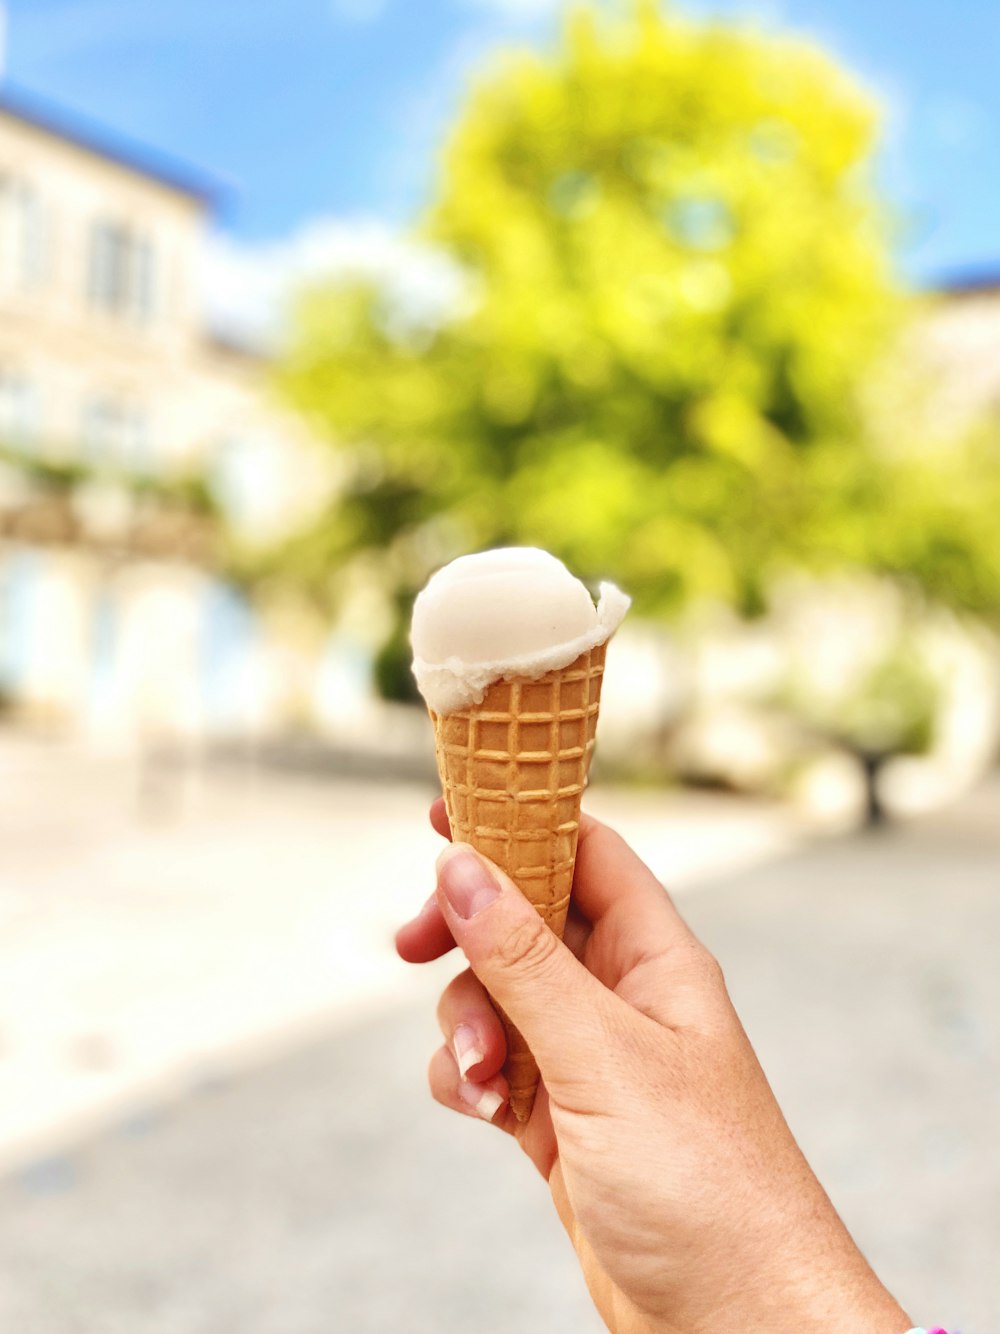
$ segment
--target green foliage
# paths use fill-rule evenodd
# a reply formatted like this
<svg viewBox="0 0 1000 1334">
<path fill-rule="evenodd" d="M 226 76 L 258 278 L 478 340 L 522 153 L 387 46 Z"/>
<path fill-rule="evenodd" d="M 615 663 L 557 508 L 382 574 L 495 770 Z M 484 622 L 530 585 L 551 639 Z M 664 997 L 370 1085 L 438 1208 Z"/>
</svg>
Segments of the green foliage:
<svg viewBox="0 0 1000 1334">
<path fill-rule="evenodd" d="M 920 656 L 914 651 L 903 650 L 879 665 L 868 678 L 853 711 L 839 721 L 841 730 L 854 738 L 856 744 L 871 752 L 923 754 L 931 749 L 934 739 L 938 692 L 934 678 Z"/>
<path fill-rule="evenodd" d="M 794 681 L 783 702 L 793 716 L 862 752 L 873 754 L 907 753 L 923 754 L 932 749 L 940 703 L 941 689 L 912 635 L 903 634 L 869 670 L 846 690 L 820 696 Z"/>
<path fill-rule="evenodd" d="M 0 443 L 0 463 L 11 466 L 17 471 L 45 490 L 58 492 L 69 491 L 87 480 L 88 472 L 82 464 L 72 461 L 59 462 L 26 452 L 23 447 Z"/>
<path fill-rule="evenodd" d="M 206 480 L 199 473 L 188 473 L 170 477 L 165 477 L 108 466 L 92 464 L 75 459 L 61 460 L 27 452 L 21 447 L 0 444 L 0 463 L 10 465 L 44 492 L 67 493 L 91 482 L 109 483 L 119 486 L 133 496 L 189 511 L 200 517 L 214 519 L 220 516 L 220 508 Z"/>
<path fill-rule="evenodd" d="M 373 671 L 375 691 L 383 698 L 414 703 L 422 702 L 417 688 L 411 668 L 412 652 L 409 641 L 408 620 L 404 609 L 400 607 L 392 633 L 375 658 Z"/>
<path fill-rule="evenodd" d="M 811 478 L 812 494 L 800 563 L 841 563 L 894 576 L 910 584 L 932 600 L 991 619 L 1000 614 L 1000 553 L 996 517 L 1000 510 L 1000 434 L 993 432 L 955 440 L 944 453 L 896 452 L 891 456 L 829 449 L 820 454 Z"/>
<path fill-rule="evenodd" d="M 423 232 L 464 270 L 469 299 L 446 320 L 420 321 L 372 285 L 329 287 L 304 294 L 280 381 L 286 394 L 350 461 L 345 496 L 320 526 L 289 543 L 278 561 L 294 580 L 323 597 L 335 572 L 357 555 L 378 553 L 388 586 L 401 598 L 419 587 L 433 566 L 462 551 L 508 542 L 543 544 L 587 578 L 616 576 L 646 612 L 666 612 L 701 594 L 753 611 L 762 605 L 771 574 L 785 564 L 855 562 L 910 575 L 964 606 L 998 605 L 1000 567 L 980 568 L 988 520 L 966 517 L 970 495 L 946 496 L 932 481 L 876 457 L 867 440 L 858 388 L 904 311 L 888 261 L 888 224 L 867 175 L 878 118 L 868 98 L 819 49 L 726 25 L 688 22 L 645 1 L 609 17 L 584 8 L 569 19 L 557 52 L 510 55 L 475 88 L 444 153 L 441 180 Z"/>
</svg>

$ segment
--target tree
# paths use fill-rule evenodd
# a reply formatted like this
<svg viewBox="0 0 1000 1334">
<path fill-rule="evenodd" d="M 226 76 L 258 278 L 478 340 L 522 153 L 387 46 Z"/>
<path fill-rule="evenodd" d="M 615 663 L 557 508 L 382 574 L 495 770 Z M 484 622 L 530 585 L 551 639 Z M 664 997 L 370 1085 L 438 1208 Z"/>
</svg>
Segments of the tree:
<svg viewBox="0 0 1000 1334">
<path fill-rule="evenodd" d="M 698 595 L 720 597 L 749 612 L 761 606 L 771 574 L 785 564 L 853 560 L 933 579 L 939 572 L 916 532 L 900 537 L 900 526 L 942 507 L 920 483 L 912 495 L 899 462 L 880 457 L 867 435 L 859 388 L 904 313 L 892 274 L 888 219 L 869 178 L 878 117 L 870 100 L 828 57 L 811 45 L 718 23 L 694 23 L 641 0 L 611 15 L 586 7 L 571 15 L 555 52 L 509 54 L 474 89 L 444 152 L 441 179 L 422 232 L 461 268 L 467 297 L 438 320 L 417 319 L 372 285 L 331 286 L 304 293 L 279 383 L 344 456 L 349 479 L 336 510 L 280 553 L 285 569 L 318 592 L 352 559 L 374 560 L 401 607 L 435 565 L 464 550 L 511 542 L 546 545 L 586 578 L 613 575 L 647 612 L 665 612 Z M 1000 563 L 962 584 L 976 596 L 1000 594 Z"/>
</svg>

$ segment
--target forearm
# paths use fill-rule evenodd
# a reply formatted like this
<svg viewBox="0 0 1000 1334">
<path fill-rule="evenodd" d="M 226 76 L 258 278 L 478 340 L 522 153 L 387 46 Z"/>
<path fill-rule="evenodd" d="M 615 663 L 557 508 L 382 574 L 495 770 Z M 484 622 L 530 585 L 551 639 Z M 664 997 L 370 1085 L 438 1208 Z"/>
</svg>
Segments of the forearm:
<svg viewBox="0 0 1000 1334">
<path fill-rule="evenodd" d="M 701 1322 L 683 1334 L 792 1334 L 829 1334 L 841 1328 L 864 1330 L 866 1334 L 910 1334 L 912 1321 L 893 1296 L 888 1292 L 857 1247 L 831 1205 L 827 1202 L 828 1213 L 803 1231 L 800 1238 L 791 1238 L 787 1250 L 776 1248 L 768 1264 L 751 1281 L 734 1284 L 732 1290 L 720 1292 L 720 1302 Z"/>
</svg>

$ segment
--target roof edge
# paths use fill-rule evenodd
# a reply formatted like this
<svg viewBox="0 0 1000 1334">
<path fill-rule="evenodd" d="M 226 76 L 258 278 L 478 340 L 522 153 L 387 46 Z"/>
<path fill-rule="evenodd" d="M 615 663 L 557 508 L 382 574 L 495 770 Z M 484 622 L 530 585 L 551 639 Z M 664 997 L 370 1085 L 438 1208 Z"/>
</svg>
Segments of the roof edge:
<svg viewBox="0 0 1000 1334">
<path fill-rule="evenodd" d="M 939 296 L 957 298 L 1000 293 L 1000 261 L 995 264 L 985 264 L 945 273 L 928 284 L 929 290 Z"/>
<path fill-rule="evenodd" d="M 115 163 L 136 174 L 151 179 L 216 211 L 236 193 L 233 183 L 187 163 L 159 149 L 144 145 L 102 125 L 74 109 L 54 104 L 45 98 L 4 81 L 0 86 L 0 111 L 53 137 L 70 142 L 92 154 Z"/>
</svg>

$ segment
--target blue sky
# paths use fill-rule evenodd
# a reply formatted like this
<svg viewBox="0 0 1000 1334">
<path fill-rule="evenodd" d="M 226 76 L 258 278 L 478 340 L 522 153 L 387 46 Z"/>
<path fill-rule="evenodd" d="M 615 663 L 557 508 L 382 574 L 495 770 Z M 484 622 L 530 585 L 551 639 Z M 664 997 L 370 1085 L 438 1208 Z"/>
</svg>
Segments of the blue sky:
<svg viewBox="0 0 1000 1334">
<path fill-rule="evenodd" d="M 415 216 L 432 180 L 435 149 L 471 71 L 502 41 L 544 41 L 559 0 L 169 0 L 10 0 L 8 74 L 15 81 L 235 182 L 236 191 L 221 223 L 244 250 L 280 241 L 311 227 L 350 228 L 358 220 L 395 230 Z M 692 13 L 738 13 L 817 35 L 879 92 L 888 110 L 882 177 L 905 222 L 904 265 L 922 281 L 1000 263 L 1000 0 L 761 0 L 688 0 Z"/>
</svg>

